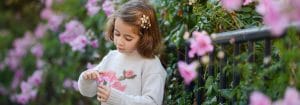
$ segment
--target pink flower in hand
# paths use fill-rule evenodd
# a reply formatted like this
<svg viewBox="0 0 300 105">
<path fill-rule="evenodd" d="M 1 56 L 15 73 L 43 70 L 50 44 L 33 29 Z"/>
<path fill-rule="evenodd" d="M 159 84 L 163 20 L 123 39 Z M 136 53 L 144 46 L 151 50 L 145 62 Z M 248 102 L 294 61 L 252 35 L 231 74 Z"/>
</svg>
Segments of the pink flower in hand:
<svg viewBox="0 0 300 105">
<path fill-rule="evenodd" d="M 122 91 L 124 91 L 126 87 L 126 85 L 122 85 L 121 83 L 116 76 L 115 72 L 107 71 L 105 72 L 100 72 L 100 75 L 98 79 L 97 78 L 97 82 L 100 84 L 103 84 L 116 89 Z"/>
<path fill-rule="evenodd" d="M 194 79 L 196 78 L 197 74 L 198 73 L 194 70 L 197 68 L 198 64 L 197 62 L 193 62 L 190 64 L 189 65 L 182 61 L 179 61 L 178 64 L 179 71 L 181 75 L 182 78 L 183 76 L 185 84 L 189 85 L 193 80 Z"/>
<path fill-rule="evenodd" d="M 271 101 L 268 97 L 261 93 L 257 91 L 253 92 L 252 91 L 250 98 L 250 105 L 271 105 Z"/>
<path fill-rule="evenodd" d="M 199 56 L 201 56 L 209 52 L 213 51 L 213 45 L 211 44 L 212 42 L 210 38 L 206 32 L 204 31 L 200 33 L 201 32 L 194 31 L 193 34 L 193 38 L 190 40 L 191 42 L 189 54 L 189 58 L 190 56 L 191 58 L 195 56 L 193 55 L 196 54 Z"/>
</svg>

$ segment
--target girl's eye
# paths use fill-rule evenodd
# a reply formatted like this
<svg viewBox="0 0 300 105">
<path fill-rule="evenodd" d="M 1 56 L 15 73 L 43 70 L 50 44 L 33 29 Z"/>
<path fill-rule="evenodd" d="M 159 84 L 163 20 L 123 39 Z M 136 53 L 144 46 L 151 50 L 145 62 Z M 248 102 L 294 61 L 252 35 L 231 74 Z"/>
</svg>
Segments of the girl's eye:
<svg viewBox="0 0 300 105">
<path fill-rule="evenodd" d="M 132 41 L 132 39 L 126 38 L 125 37 L 126 41 Z"/>
<path fill-rule="evenodd" d="M 116 36 L 120 36 L 120 34 L 116 33 L 113 34 Z"/>
</svg>

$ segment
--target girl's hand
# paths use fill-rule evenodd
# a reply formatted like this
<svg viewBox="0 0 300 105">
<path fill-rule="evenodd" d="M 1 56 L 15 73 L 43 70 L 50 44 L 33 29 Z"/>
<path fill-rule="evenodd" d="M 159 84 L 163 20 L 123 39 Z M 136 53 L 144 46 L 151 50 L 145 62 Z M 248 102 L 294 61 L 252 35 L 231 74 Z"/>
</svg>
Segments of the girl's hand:
<svg viewBox="0 0 300 105">
<path fill-rule="evenodd" d="M 109 98 L 111 89 L 108 87 L 101 84 L 100 84 L 97 89 L 98 90 L 97 93 L 97 100 L 101 102 L 106 102 L 108 99 Z"/>
<path fill-rule="evenodd" d="M 94 70 L 86 70 L 88 71 L 84 71 L 83 75 L 84 79 L 90 80 L 94 80 L 98 78 L 99 78 L 99 76 L 98 71 Z"/>
</svg>

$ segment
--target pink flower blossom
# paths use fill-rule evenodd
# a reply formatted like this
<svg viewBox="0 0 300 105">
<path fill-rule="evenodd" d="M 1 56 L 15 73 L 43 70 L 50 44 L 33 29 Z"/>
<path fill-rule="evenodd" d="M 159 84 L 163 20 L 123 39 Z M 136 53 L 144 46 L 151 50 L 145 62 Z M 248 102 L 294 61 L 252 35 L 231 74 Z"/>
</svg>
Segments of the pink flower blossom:
<svg viewBox="0 0 300 105">
<path fill-rule="evenodd" d="M 89 62 L 88 61 L 87 68 L 88 69 L 92 69 L 97 66 L 96 65 L 92 64 Z"/>
<path fill-rule="evenodd" d="M 199 33 L 201 32 L 194 31 L 193 34 L 193 38 L 189 41 L 191 42 L 189 54 L 189 58 L 190 56 L 191 58 L 195 56 L 193 55 L 196 54 L 199 56 L 202 56 L 207 53 L 213 51 L 213 45 L 211 44 L 212 42 L 210 38 L 207 33 L 203 31 L 204 32 Z"/>
<path fill-rule="evenodd" d="M 222 7 L 229 11 L 232 11 L 240 9 L 242 5 L 242 0 L 221 0 L 221 3 Z"/>
<path fill-rule="evenodd" d="M 36 28 L 34 33 L 37 39 L 38 38 L 42 38 L 45 34 L 45 32 L 46 32 L 48 28 L 47 25 L 41 24 L 39 24 Z"/>
<path fill-rule="evenodd" d="M 28 103 L 30 99 L 34 99 L 36 97 L 37 91 L 35 88 L 34 90 L 32 85 L 28 83 L 23 81 L 21 84 L 21 92 L 22 90 L 21 94 L 14 96 L 16 97 L 16 101 L 21 104 L 26 104 Z"/>
<path fill-rule="evenodd" d="M 53 4 L 53 0 L 45 0 L 46 9 L 47 8 L 51 8 L 52 4 Z"/>
<path fill-rule="evenodd" d="M 72 80 L 70 79 L 65 79 L 63 84 L 64 88 L 71 88 L 72 86 Z"/>
<path fill-rule="evenodd" d="M 245 0 L 243 4 L 243 5 L 247 5 L 255 1 L 251 0 Z"/>
<path fill-rule="evenodd" d="M 31 48 L 31 53 L 38 58 L 41 58 L 43 55 L 43 46 L 39 43 L 38 43 Z"/>
<path fill-rule="evenodd" d="M 78 82 L 73 80 L 72 82 L 72 86 L 74 90 L 79 91 L 78 84 Z"/>
<path fill-rule="evenodd" d="M 106 15 L 109 16 L 114 12 L 114 6 L 112 1 L 110 0 L 105 0 L 103 4 L 102 3 L 102 7 Z"/>
<path fill-rule="evenodd" d="M 197 72 L 195 71 L 198 65 L 198 64 L 197 62 L 193 62 L 190 64 L 186 64 L 185 62 L 181 61 L 178 62 L 178 67 L 181 77 L 183 77 L 185 84 L 189 85 L 196 77 L 197 76 Z"/>
<path fill-rule="evenodd" d="M 16 101 L 20 104 L 24 105 L 28 103 L 30 99 L 30 98 L 31 97 L 26 94 L 21 94 L 14 96 L 16 97 Z"/>
<path fill-rule="evenodd" d="M 73 51 L 78 51 L 83 52 L 86 50 L 84 49 L 85 47 L 89 42 L 89 41 L 86 36 L 82 35 L 78 36 L 77 38 L 70 42 L 70 44 L 72 48 Z"/>
<path fill-rule="evenodd" d="M 72 80 L 68 78 L 67 80 L 66 78 L 63 84 L 64 88 L 74 89 L 74 90 L 78 91 L 78 82 L 74 80 Z"/>
<path fill-rule="evenodd" d="M 42 69 L 44 67 L 45 63 L 43 60 L 38 58 L 36 61 L 36 68 L 38 69 Z"/>
<path fill-rule="evenodd" d="M 296 89 L 294 88 L 289 87 L 289 88 L 286 89 L 283 102 L 284 104 L 285 105 L 300 105 L 300 95 Z"/>
<path fill-rule="evenodd" d="M 33 75 L 28 78 L 28 82 L 29 84 L 37 87 L 38 86 L 41 84 L 42 80 L 43 71 L 41 70 L 36 70 L 33 74 Z"/>
<path fill-rule="evenodd" d="M 255 91 L 251 93 L 250 100 L 250 105 L 271 105 L 272 102 L 271 101 L 268 97 L 261 93 L 257 91 Z"/>
<path fill-rule="evenodd" d="M 51 30 L 52 31 L 57 32 L 60 25 L 63 21 L 64 17 L 63 15 L 52 15 L 48 20 L 48 26 Z"/>
<path fill-rule="evenodd" d="M 6 61 L 4 61 L 6 65 L 9 65 L 7 66 L 11 69 L 10 70 L 14 71 L 20 66 L 20 62 L 21 58 L 20 57 L 12 56 L 10 55 L 15 52 L 9 51 L 9 56 L 4 60 Z"/>
<path fill-rule="evenodd" d="M 85 6 L 88 12 L 89 17 L 90 16 L 93 16 L 99 12 L 100 8 L 99 4 L 98 6 L 98 1 L 96 0 L 88 0 L 88 1 Z"/>
<path fill-rule="evenodd" d="M 280 3 L 273 0 L 261 0 L 256 8 L 256 11 L 262 15 L 263 15 L 263 19 L 264 23 L 265 24 L 271 28 L 271 33 L 272 31 L 273 35 L 278 36 L 282 34 L 287 26 L 289 22 L 288 18 L 284 16 L 281 12 L 282 12 L 281 8 L 278 7 L 281 7 Z"/>
<path fill-rule="evenodd" d="M 298 0 L 284 0 L 285 3 L 280 3 L 282 4 L 286 4 L 281 7 L 285 9 L 283 13 L 287 14 L 287 16 L 289 16 L 290 21 L 293 22 L 300 22 L 300 1 Z"/>
<path fill-rule="evenodd" d="M 99 47 L 98 42 L 98 40 L 94 40 L 90 42 L 90 45 L 94 48 L 98 48 Z"/>
<path fill-rule="evenodd" d="M 49 8 L 45 8 L 41 11 L 40 15 L 41 19 L 47 20 L 51 18 L 52 15 L 54 15 L 54 12 Z"/>
<path fill-rule="evenodd" d="M 21 84 L 21 92 L 24 93 L 28 93 L 33 89 L 33 85 L 32 85 L 29 83 L 22 81 Z"/>
<path fill-rule="evenodd" d="M 20 69 L 16 71 L 15 72 L 14 77 L 12 83 L 11 82 L 11 87 L 12 89 L 16 89 L 21 81 L 22 78 L 24 74 L 24 70 Z"/>
<path fill-rule="evenodd" d="M 80 22 L 76 20 L 73 20 L 69 22 L 65 25 L 65 29 L 66 29 L 63 33 L 59 35 L 60 42 L 63 43 L 69 43 L 75 39 L 78 37 L 76 36 L 83 35 L 85 32 L 85 28 Z"/>
</svg>

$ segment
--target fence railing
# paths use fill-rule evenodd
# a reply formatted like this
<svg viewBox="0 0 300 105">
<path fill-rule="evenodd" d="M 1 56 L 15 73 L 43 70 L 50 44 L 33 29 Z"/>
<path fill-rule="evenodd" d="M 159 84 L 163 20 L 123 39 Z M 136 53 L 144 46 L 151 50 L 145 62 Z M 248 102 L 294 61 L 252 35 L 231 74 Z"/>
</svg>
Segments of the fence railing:
<svg viewBox="0 0 300 105">
<path fill-rule="evenodd" d="M 260 28 L 254 28 L 237 30 L 228 32 L 218 33 L 214 36 L 212 38 L 214 45 L 220 45 L 222 50 L 227 46 L 233 46 L 233 56 L 238 56 L 241 52 L 241 45 L 246 44 L 248 53 L 250 54 L 248 59 L 246 60 L 249 62 L 255 62 L 255 43 L 258 42 L 263 41 L 264 43 L 264 57 L 271 57 L 272 45 L 271 41 L 278 38 L 282 38 L 280 37 L 274 37 L 269 30 L 270 29 L 266 27 L 262 27 Z M 207 71 L 209 76 L 214 76 L 215 72 L 219 73 L 219 89 L 223 89 L 230 88 L 229 85 L 231 82 L 233 87 L 235 87 L 239 85 L 241 76 L 239 72 L 235 66 L 233 66 L 232 75 L 232 77 L 228 77 L 226 76 L 226 72 L 222 72 L 223 68 L 226 64 L 225 63 L 227 59 L 226 57 L 218 61 L 218 65 L 213 65 L 215 55 L 215 51 L 209 54 L 209 56 L 210 60 L 207 66 L 208 67 L 200 66 L 198 69 L 198 77 L 196 81 L 198 85 L 198 87 L 204 87 L 205 81 L 204 72 L 206 68 Z M 183 49 L 178 50 L 177 54 L 178 58 L 178 60 L 182 60 L 188 63 L 189 63 L 193 60 L 196 60 L 201 61 L 201 57 L 189 58 L 188 55 L 189 47 L 189 43 L 187 42 L 184 47 Z M 205 95 L 205 90 L 202 89 L 193 94 L 193 98 L 192 100 L 196 99 L 198 105 L 201 105 L 205 98 L 204 93 Z M 231 104 L 235 104 L 236 99 L 231 100 L 227 100 L 223 97 L 219 95 L 215 95 L 218 96 L 218 102 L 223 103 L 227 101 L 231 102 Z M 191 85 L 187 86 L 186 87 L 186 91 L 190 91 L 191 90 L 195 87 L 195 83 L 191 83 Z M 289 27 L 295 27 L 300 27 L 300 24 L 293 24 Z M 237 65 L 238 61 L 232 61 L 233 65 Z M 234 81 L 227 81 L 227 78 L 230 78 Z M 270 65 L 267 63 L 263 66 L 266 67 Z M 281 36 L 285 36 L 286 32 Z M 299 28 L 298 28 L 298 32 L 299 32 Z"/>
</svg>

